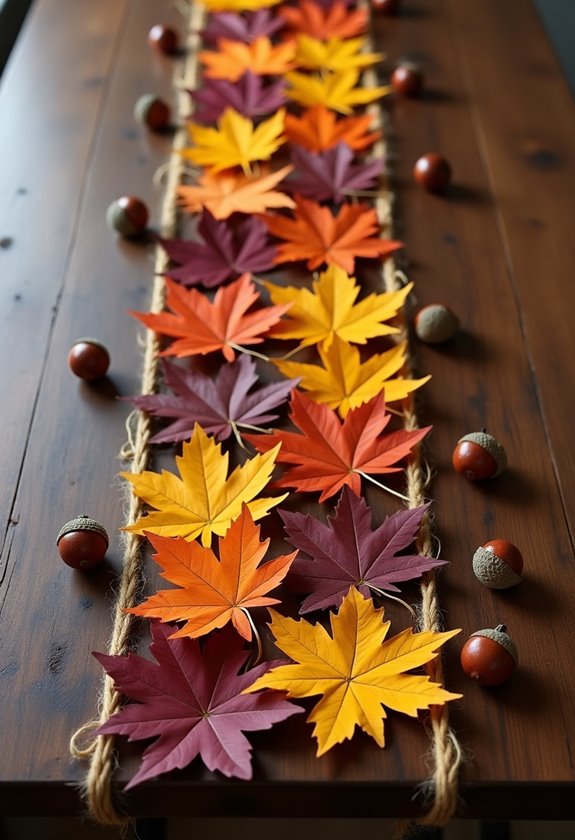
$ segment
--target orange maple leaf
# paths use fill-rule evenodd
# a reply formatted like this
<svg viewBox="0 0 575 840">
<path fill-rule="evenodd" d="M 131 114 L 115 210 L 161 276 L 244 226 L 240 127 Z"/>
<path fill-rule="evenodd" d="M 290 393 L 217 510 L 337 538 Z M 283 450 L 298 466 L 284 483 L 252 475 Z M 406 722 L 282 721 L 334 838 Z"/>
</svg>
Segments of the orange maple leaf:
<svg viewBox="0 0 575 840">
<path fill-rule="evenodd" d="M 283 193 L 273 189 L 294 167 L 286 166 L 269 174 L 264 168 L 260 176 L 250 176 L 230 170 L 216 174 L 208 172 L 201 175 L 196 185 L 182 185 L 177 188 L 178 204 L 191 213 L 200 212 L 205 206 L 217 220 L 227 219 L 234 211 L 249 214 L 265 213 L 269 208 L 294 208 L 295 204 L 291 198 Z"/>
<path fill-rule="evenodd" d="M 292 219 L 280 215 L 263 217 L 271 234 L 285 241 L 278 248 L 275 264 L 303 260 L 307 260 L 307 267 L 313 271 L 325 263 L 339 265 L 349 276 L 354 272 L 355 257 L 384 258 L 402 247 L 404 243 L 377 237 L 380 227 L 375 209 L 360 204 L 342 205 L 337 216 L 333 216 L 329 208 L 295 195 L 296 208 Z"/>
<path fill-rule="evenodd" d="M 241 514 L 219 540 L 219 560 L 210 547 L 203 547 L 196 541 L 189 541 L 181 537 L 164 537 L 146 533 L 156 552 L 153 558 L 163 570 L 161 576 L 182 588 L 159 591 L 138 606 L 125 611 L 149 618 L 157 618 L 164 622 L 185 621 L 185 625 L 170 636 L 170 638 L 188 637 L 195 638 L 222 627 L 230 621 L 241 635 L 249 641 L 252 637 L 251 620 L 247 611 L 250 607 L 268 606 L 279 603 L 278 599 L 264 596 L 284 579 L 298 551 L 279 556 L 260 566 L 268 548 L 270 540 L 259 541 L 260 527 L 256 526 L 247 505 L 243 503 Z"/>
<path fill-rule="evenodd" d="M 281 75 L 295 66 L 294 59 L 297 47 L 293 41 L 287 41 L 274 47 L 268 37 L 259 37 L 249 44 L 238 41 L 223 39 L 217 41 L 217 51 L 208 50 L 202 51 L 198 54 L 198 58 L 205 67 L 204 74 L 208 78 L 228 80 L 235 83 L 247 70 L 256 75 Z"/>
<path fill-rule="evenodd" d="M 130 312 L 155 332 L 177 339 L 159 355 L 183 357 L 199 354 L 203 355 L 220 349 L 227 361 L 234 361 L 236 351 L 242 351 L 242 345 L 262 343 L 262 335 L 270 329 L 289 308 L 289 305 L 263 307 L 248 314 L 244 314 L 260 297 L 249 274 L 244 274 L 228 286 L 219 288 L 212 303 L 206 295 L 193 288 L 189 290 L 166 277 L 166 307 L 173 312 L 149 313 Z"/>
<path fill-rule="evenodd" d="M 300 0 L 297 6 L 283 6 L 278 13 L 288 24 L 290 28 L 299 33 L 303 33 L 322 40 L 333 38 L 351 38 L 366 31 L 368 22 L 368 15 L 365 9 L 350 11 L 343 0 L 336 0 L 327 8 L 311 0 Z"/>
<path fill-rule="evenodd" d="M 300 145 L 313 152 L 320 152 L 333 147 L 339 143 L 344 142 L 352 149 L 359 150 L 367 148 L 381 136 L 381 132 L 377 131 L 369 132 L 373 117 L 369 114 L 337 119 L 335 113 L 322 105 L 317 105 L 305 110 L 300 117 L 290 114 L 286 114 L 284 126 L 284 133 L 288 141 Z"/>
<path fill-rule="evenodd" d="M 244 435 L 262 453 L 281 443 L 276 462 L 295 465 L 288 468 L 276 483 L 278 487 L 294 487 L 299 491 L 321 491 L 320 502 L 336 494 L 344 485 L 348 485 L 356 494 L 361 495 L 361 477 L 369 478 L 369 474 L 387 474 L 402 471 L 396 464 L 408 455 L 416 444 L 430 431 L 431 427 L 410 431 L 402 429 L 382 435 L 392 416 L 386 412 L 383 392 L 357 408 L 351 409 L 343 421 L 339 419 L 337 413 L 324 404 L 315 402 L 298 391 L 292 391 L 290 419 L 301 433 L 276 431 L 269 435 Z"/>
</svg>

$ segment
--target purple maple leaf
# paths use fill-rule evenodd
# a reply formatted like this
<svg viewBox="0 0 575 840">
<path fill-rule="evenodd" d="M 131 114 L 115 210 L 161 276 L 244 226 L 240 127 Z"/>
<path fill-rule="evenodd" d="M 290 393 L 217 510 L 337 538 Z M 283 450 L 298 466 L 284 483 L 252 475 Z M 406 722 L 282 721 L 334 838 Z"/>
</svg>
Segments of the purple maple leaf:
<svg viewBox="0 0 575 840">
<path fill-rule="evenodd" d="M 273 113 L 285 104 L 285 80 L 279 79 L 266 85 L 261 77 L 247 71 L 235 84 L 225 80 L 205 79 L 202 88 L 189 92 L 195 105 L 195 110 L 191 118 L 197 122 L 215 122 L 223 113 L 226 108 L 232 108 L 244 116 L 252 119 Z"/>
<path fill-rule="evenodd" d="M 186 286 L 204 285 L 206 287 L 214 287 L 229 279 L 236 278 L 245 272 L 257 274 L 273 267 L 277 248 L 269 242 L 267 227 L 258 218 L 248 217 L 235 224 L 214 219 L 208 210 L 204 210 L 198 226 L 198 231 L 204 242 L 158 239 L 172 261 L 181 265 L 170 269 L 165 274 Z"/>
<path fill-rule="evenodd" d="M 340 202 L 346 198 L 346 192 L 367 189 L 373 187 L 384 168 L 383 159 L 379 158 L 367 163 L 353 163 L 354 153 L 347 144 L 341 143 L 336 146 L 321 153 L 312 152 L 296 145 L 291 146 L 291 157 L 296 170 L 285 182 L 285 188 L 316 201 L 329 200 Z"/>
<path fill-rule="evenodd" d="M 283 20 L 272 13 L 270 9 L 261 9 L 251 13 L 243 15 L 231 12 L 216 13 L 211 15 L 207 26 L 203 31 L 203 39 L 206 44 L 216 45 L 219 39 L 225 39 L 239 41 L 245 43 L 250 43 L 258 37 L 270 37 L 277 33 L 285 24 Z"/>
<path fill-rule="evenodd" d="M 228 438 L 233 430 L 233 424 L 240 429 L 246 426 L 261 426 L 278 418 L 274 410 L 286 400 L 291 389 L 297 385 L 299 379 L 285 380 L 259 388 L 248 393 L 258 380 L 255 362 L 247 356 L 239 354 L 235 362 L 221 365 L 214 380 L 205 374 L 192 372 L 167 360 L 163 361 L 166 385 L 174 393 L 138 396 L 129 398 L 134 405 L 156 416 L 175 418 L 173 422 L 150 439 L 152 443 L 176 442 L 190 438 L 195 423 L 199 423 L 208 434 L 213 434 L 219 441 Z"/>
<path fill-rule="evenodd" d="M 279 510 L 289 541 L 309 558 L 296 557 L 288 575 L 289 584 L 298 591 L 311 593 L 304 601 L 300 610 L 301 614 L 334 606 L 338 607 L 351 586 L 357 586 L 364 596 L 370 597 L 374 590 L 401 591 L 393 584 L 419 577 L 422 573 L 445 564 L 443 560 L 410 552 L 401 554 L 415 540 L 421 520 L 429 505 L 423 505 L 410 510 L 401 510 L 389 517 L 373 531 L 371 527 L 371 512 L 364 498 L 355 495 L 349 487 L 344 487 L 333 517 L 329 517 L 328 525 L 308 515 Z"/>
<path fill-rule="evenodd" d="M 96 734 L 121 734 L 129 736 L 129 740 L 157 739 L 144 750 L 139 770 L 126 786 L 126 791 L 147 779 L 187 765 L 198 755 L 210 771 L 218 770 L 227 777 L 252 778 L 251 745 L 242 732 L 262 730 L 303 710 L 285 699 L 280 692 L 267 691 L 243 695 L 242 691 L 278 662 L 267 662 L 239 675 L 251 652 L 243 650 L 240 637 L 227 629 L 209 636 L 202 650 L 196 638 L 168 639 L 175 628 L 153 621 L 151 652 L 155 658 L 154 662 L 137 655 L 115 656 L 93 653 L 114 681 L 116 688 L 135 702 L 128 705 L 97 729 Z"/>
</svg>

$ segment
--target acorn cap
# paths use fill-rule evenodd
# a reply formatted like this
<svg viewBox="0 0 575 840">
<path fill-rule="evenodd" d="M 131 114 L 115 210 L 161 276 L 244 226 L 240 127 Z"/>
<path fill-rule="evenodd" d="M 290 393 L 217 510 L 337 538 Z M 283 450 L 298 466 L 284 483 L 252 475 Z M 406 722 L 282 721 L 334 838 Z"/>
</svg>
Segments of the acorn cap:
<svg viewBox="0 0 575 840">
<path fill-rule="evenodd" d="M 480 546 L 478 547 L 473 556 L 473 570 L 478 580 L 486 586 L 493 589 L 506 589 L 516 585 L 521 582 L 522 578 L 503 560 L 493 551 Z"/>
<path fill-rule="evenodd" d="M 81 515 L 66 523 L 60 530 L 57 536 L 56 545 L 57 545 L 62 537 L 69 533 L 79 531 L 92 531 L 101 535 L 105 539 L 107 546 L 109 543 L 109 539 L 105 528 L 97 521 L 85 515 Z"/>
<path fill-rule="evenodd" d="M 415 330 L 416 334 L 419 339 L 428 343 L 435 344 L 443 343 L 453 337 L 459 326 L 459 322 L 457 317 L 448 306 L 441 304 L 430 304 L 421 308 L 416 315 L 415 320 Z"/>
<path fill-rule="evenodd" d="M 494 459 L 497 468 L 492 477 L 496 477 L 504 470 L 507 465 L 507 456 L 504 447 L 490 434 L 481 430 L 480 432 L 473 432 L 465 435 L 459 439 L 458 443 L 469 441 L 474 443 L 480 446 L 488 452 Z"/>
<path fill-rule="evenodd" d="M 509 635 L 507 634 L 505 625 L 498 625 L 496 628 L 479 630 L 472 633 L 470 638 L 476 636 L 480 636 L 488 638 L 502 646 L 512 658 L 517 665 L 518 661 L 518 652 L 515 644 Z"/>
</svg>

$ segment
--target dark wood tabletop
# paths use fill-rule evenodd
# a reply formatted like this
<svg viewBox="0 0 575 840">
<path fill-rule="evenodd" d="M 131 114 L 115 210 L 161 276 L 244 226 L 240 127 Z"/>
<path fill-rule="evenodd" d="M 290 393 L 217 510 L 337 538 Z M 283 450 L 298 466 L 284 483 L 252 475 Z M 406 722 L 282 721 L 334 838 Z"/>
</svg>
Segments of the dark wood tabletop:
<svg viewBox="0 0 575 840">
<path fill-rule="evenodd" d="M 406 244 L 406 270 L 415 284 L 416 303 L 447 302 L 458 314 L 463 328 L 446 347 L 416 346 L 418 370 L 433 375 L 418 401 L 421 423 L 435 425 L 427 452 L 435 469 L 431 491 L 443 557 L 451 563 L 440 574 L 440 595 L 446 626 L 464 628 L 445 653 L 446 686 L 465 697 L 451 704 L 450 719 L 467 756 L 460 779 L 461 817 L 575 819 L 575 726 L 573 624 L 575 597 L 575 461 L 571 437 L 575 412 L 575 284 L 575 109 L 556 59 L 529 0 L 404 0 L 401 15 L 376 20 L 375 37 L 391 63 L 404 56 L 421 63 L 427 81 L 424 96 L 387 102 L 392 127 L 396 233 Z M 118 194 L 137 194 L 149 204 L 157 228 L 163 191 L 152 184 L 153 173 L 169 158 L 172 136 L 146 133 L 133 122 L 132 106 L 140 94 L 153 91 L 173 100 L 173 60 L 150 52 L 146 32 L 159 20 L 182 24 L 177 8 L 157 0 L 36 0 L 0 85 L 0 522 L 2 546 L 0 558 L 0 813 L 73 816 L 84 808 L 78 790 L 86 765 L 69 757 L 69 735 L 94 714 L 102 670 L 89 653 L 106 649 L 120 564 L 125 491 L 117 477 L 129 406 L 115 397 L 138 393 L 141 367 L 140 328 L 127 310 L 147 310 L 154 263 L 152 247 L 116 238 L 105 226 L 105 208 Z M 385 751 L 361 733 L 318 760 L 303 714 L 254 737 L 254 780 L 247 783 L 230 781 L 195 764 L 135 788 L 125 800 L 128 812 L 142 816 L 415 816 L 426 810 L 419 786 L 427 776 L 428 733 L 419 721 L 392 714 Z M 505 622 L 519 647 L 520 666 L 508 684 L 488 691 L 468 681 L 458 664 L 461 645 L 471 631 Z M 112 537 L 107 565 L 89 575 L 73 572 L 59 560 L 54 539 L 63 523 L 84 511 L 105 524 Z M 451 470 L 451 452 L 459 436 L 484 426 L 504 442 L 510 462 L 507 471 L 488 484 L 470 483 Z M 480 586 L 470 565 L 474 549 L 491 537 L 506 537 L 522 548 L 526 568 L 523 583 L 501 593 Z M 65 358 L 74 339 L 92 334 L 108 346 L 113 361 L 107 382 L 94 388 L 70 375 Z M 409 173 L 418 155 L 439 150 L 452 164 L 455 184 L 443 198 L 420 191 Z M 123 752 L 118 784 L 126 781 L 138 749 Z"/>
</svg>

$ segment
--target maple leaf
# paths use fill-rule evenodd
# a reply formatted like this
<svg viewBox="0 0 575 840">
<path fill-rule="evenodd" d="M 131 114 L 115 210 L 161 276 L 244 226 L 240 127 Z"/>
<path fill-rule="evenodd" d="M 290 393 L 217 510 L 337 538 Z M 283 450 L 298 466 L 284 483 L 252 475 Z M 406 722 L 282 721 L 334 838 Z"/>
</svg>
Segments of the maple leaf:
<svg viewBox="0 0 575 840">
<path fill-rule="evenodd" d="M 270 37 L 283 28 L 285 24 L 284 20 L 271 12 L 268 7 L 243 16 L 236 13 L 225 12 L 211 15 L 202 33 L 204 43 L 216 44 L 221 38 L 249 43 L 253 42 L 256 38 L 265 36 Z"/>
<path fill-rule="evenodd" d="M 259 9 L 270 7 L 277 5 L 282 0 L 202 0 L 202 4 L 209 12 L 238 12 L 236 13 L 256 11 Z"/>
<path fill-rule="evenodd" d="M 231 108 L 246 117 L 251 118 L 260 117 L 276 111 L 285 104 L 285 82 L 281 78 L 266 86 L 262 78 L 247 71 L 235 84 L 225 80 L 205 80 L 202 88 L 192 91 L 188 91 L 195 105 L 193 120 L 199 122 L 216 122 L 227 108 Z"/>
<path fill-rule="evenodd" d="M 166 278 L 166 308 L 173 311 L 156 313 L 130 313 L 155 332 L 177 339 L 159 355 L 183 357 L 199 354 L 203 355 L 220 350 L 228 361 L 233 361 L 236 351 L 242 351 L 242 346 L 262 343 L 262 337 L 280 318 L 288 309 L 290 305 L 265 307 L 246 314 L 247 310 L 259 299 L 259 294 L 248 273 L 244 274 L 235 281 L 218 289 L 212 302 L 205 294 L 195 289 L 185 289 L 178 283 Z"/>
<path fill-rule="evenodd" d="M 312 152 L 320 152 L 331 148 L 342 142 L 354 150 L 363 150 L 375 142 L 382 134 L 378 131 L 369 132 L 373 120 L 372 116 L 368 114 L 337 119 L 335 113 L 322 105 L 317 105 L 304 111 L 300 117 L 286 113 L 284 129 L 287 141 L 302 146 Z"/>
<path fill-rule="evenodd" d="M 430 375 L 419 379 L 410 379 L 401 377 L 391 378 L 405 365 L 407 346 L 407 341 L 401 342 L 382 354 L 373 354 L 362 364 L 357 348 L 335 337 L 328 350 L 318 347 L 322 366 L 277 359 L 272 361 L 284 376 L 291 377 L 300 377 L 299 387 L 307 391 L 310 398 L 316 402 L 324 403 L 337 411 L 343 419 L 349 411 L 370 400 L 384 389 L 387 403 L 403 399 L 430 380 Z"/>
<path fill-rule="evenodd" d="M 263 220 L 272 234 L 285 242 L 279 246 L 275 264 L 306 259 L 308 268 L 313 271 L 325 263 L 340 266 L 347 274 L 353 274 L 355 257 L 384 258 L 402 247 L 403 243 L 377 237 L 380 227 L 375 209 L 361 204 L 342 205 L 335 217 L 329 209 L 299 196 L 295 196 L 294 219 L 283 216 L 265 216 Z"/>
<path fill-rule="evenodd" d="M 172 418 L 173 422 L 149 439 L 151 443 L 177 442 L 190 439 L 195 423 L 201 425 L 205 432 L 220 440 L 227 439 L 235 429 L 247 428 L 264 425 L 277 419 L 275 409 L 285 401 L 298 380 L 293 379 L 251 390 L 258 380 L 255 363 L 247 355 L 240 355 L 233 363 L 221 365 L 214 380 L 204 374 L 186 370 L 164 359 L 164 374 L 166 385 L 174 393 L 143 395 L 129 398 L 135 406 L 156 416 Z"/>
<path fill-rule="evenodd" d="M 253 521 L 248 507 L 244 504 L 240 515 L 218 541 L 219 559 L 210 547 L 202 547 L 195 541 L 190 542 L 182 538 L 148 537 L 156 553 L 152 558 L 163 570 L 161 576 L 181 588 L 161 590 L 136 607 L 126 611 L 147 618 L 157 618 L 165 622 L 186 622 L 174 632 L 170 638 L 203 636 L 231 622 L 239 634 L 250 642 L 252 638 L 252 627 L 248 609 L 280 603 L 278 599 L 266 595 L 283 581 L 298 551 L 277 557 L 260 565 L 268 549 L 270 540 L 259 541 L 260 529 Z"/>
<path fill-rule="evenodd" d="M 189 443 L 184 441 L 182 455 L 175 458 L 181 479 L 165 469 L 161 474 L 151 471 L 144 471 L 140 473 L 123 472 L 119 475 L 132 484 L 134 494 L 156 510 L 141 517 L 132 525 L 126 526 L 122 530 L 144 535 L 148 532 L 167 537 L 181 536 L 191 541 L 200 535 L 204 546 L 210 546 L 212 534 L 223 536 L 230 524 L 241 513 L 242 503 L 246 502 L 254 519 L 258 520 L 287 496 L 255 498 L 269 482 L 279 448 L 272 448 L 263 456 L 257 455 L 236 468 L 227 477 L 229 454 L 221 452 L 221 446 L 196 423 Z"/>
<path fill-rule="evenodd" d="M 334 37 L 343 38 L 351 38 L 364 32 L 368 25 L 368 15 L 366 9 L 349 10 L 346 3 L 340 0 L 323 5 L 312 0 L 300 0 L 297 6 L 284 5 L 279 9 L 278 13 L 294 31 L 307 34 L 323 40 Z"/>
<path fill-rule="evenodd" d="M 249 162 L 268 160 L 277 149 L 284 143 L 283 130 L 285 110 L 280 108 L 270 119 L 261 122 L 255 129 L 253 122 L 229 107 L 223 113 L 217 123 L 217 128 L 205 127 L 192 122 L 188 122 L 188 131 L 194 147 L 182 149 L 182 156 L 197 165 L 210 167 L 214 173 L 236 166 L 241 166 L 246 174 L 250 173 Z"/>
<path fill-rule="evenodd" d="M 222 79 L 235 83 L 247 70 L 256 75 L 280 75 L 295 67 L 294 61 L 296 46 L 291 40 L 274 46 L 268 37 L 259 37 L 247 44 L 236 40 L 221 39 L 217 41 L 217 51 L 205 50 L 199 52 L 198 59 L 205 67 L 204 74 L 205 78 Z"/>
<path fill-rule="evenodd" d="M 428 427 L 413 431 L 399 430 L 383 434 L 392 417 L 385 410 L 385 402 L 383 393 L 349 412 L 343 421 L 326 405 L 314 402 L 302 393 L 292 391 L 290 419 L 302 434 L 276 430 L 270 435 L 248 435 L 244 436 L 261 452 L 267 452 L 280 443 L 281 447 L 277 457 L 278 463 L 292 464 L 276 482 L 277 487 L 295 487 L 298 491 L 309 492 L 321 491 L 320 503 L 334 495 L 346 484 L 359 495 L 362 477 L 400 472 L 401 468 L 396 466 L 432 428 Z"/>
<path fill-rule="evenodd" d="M 244 673 L 243 670 L 250 653 L 243 650 L 240 637 L 228 630 L 209 636 L 202 650 L 197 639 L 169 639 L 170 627 L 153 621 L 151 652 L 155 658 L 154 662 L 133 653 L 123 656 L 94 653 L 95 657 L 113 680 L 116 689 L 136 702 L 129 704 L 98 728 L 95 735 L 120 734 L 129 736 L 129 740 L 156 739 L 144 750 L 140 768 L 127 785 L 126 791 L 149 778 L 189 765 L 198 755 L 209 770 L 218 770 L 226 776 L 251 779 L 251 745 L 242 732 L 269 729 L 273 724 L 302 711 L 276 692 L 248 695 L 242 693 L 274 663 L 264 663 Z"/>
<path fill-rule="evenodd" d="M 294 71 L 286 73 L 286 79 L 291 86 L 286 92 L 286 96 L 290 99 L 305 107 L 321 105 L 344 114 L 351 114 L 354 107 L 375 101 L 391 92 L 391 87 L 387 86 L 375 87 L 363 87 L 358 84 L 361 71 L 355 67 L 338 72 L 331 72 L 325 73 L 320 76 L 311 76 L 302 72 Z"/>
<path fill-rule="evenodd" d="M 268 174 L 264 172 L 261 176 L 246 175 L 232 172 L 228 172 L 218 175 L 207 172 L 200 176 L 196 185 L 182 185 L 177 188 L 178 202 L 187 211 L 193 213 L 198 212 L 204 207 L 208 209 L 216 219 L 225 219 L 235 212 L 250 214 L 263 213 L 270 208 L 294 208 L 295 204 L 291 197 L 273 189 L 294 167 L 287 166 Z"/>
<path fill-rule="evenodd" d="M 297 49 L 295 56 L 295 61 L 298 66 L 310 70 L 333 71 L 340 72 L 354 68 L 362 68 L 370 66 L 384 58 L 383 53 L 365 53 L 361 51 L 367 42 L 362 38 L 347 39 L 331 38 L 324 40 L 301 33 L 296 39 Z"/>
<path fill-rule="evenodd" d="M 314 725 L 314 735 L 318 743 L 317 756 L 324 754 L 336 744 L 353 737 L 356 725 L 373 738 L 380 747 L 385 747 L 384 729 L 385 707 L 415 717 L 419 711 L 461 697 L 444 689 L 427 676 L 405 673 L 434 659 L 440 647 L 461 630 L 442 632 L 428 631 L 415 633 L 409 628 L 386 640 L 390 621 L 382 622 L 384 610 L 374 608 L 372 601 L 364 597 L 353 587 L 344 600 L 337 614 L 330 614 L 331 636 L 321 624 L 312 625 L 303 619 L 299 621 L 284 617 L 272 610 L 271 628 L 277 647 L 294 660 L 294 664 L 280 665 L 258 679 L 245 691 L 250 693 L 263 688 L 271 688 L 287 692 L 288 697 L 323 695 L 306 720 Z"/>
<path fill-rule="evenodd" d="M 380 157 L 366 163 L 353 163 L 354 153 L 346 144 L 340 143 L 335 147 L 320 153 L 311 152 L 301 147 L 295 146 L 290 149 L 290 155 L 296 171 L 286 184 L 292 192 L 296 192 L 307 198 L 317 201 L 330 200 L 339 203 L 354 191 L 372 189 L 384 169 L 384 161 Z"/>
<path fill-rule="evenodd" d="M 381 591 L 400 592 L 395 583 L 412 580 L 433 569 L 446 564 L 446 561 L 408 551 L 403 554 L 416 539 L 421 521 L 429 506 L 425 505 L 408 510 L 401 510 L 386 518 L 380 526 L 373 530 L 371 526 L 371 512 L 364 498 L 358 496 L 344 486 L 333 517 L 328 518 L 328 525 L 308 515 L 279 510 L 289 541 L 307 557 L 298 556 L 290 569 L 289 582 L 294 590 L 311 593 L 301 605 L 300 614 L 333 606 L 338 608 L 351 586 L 356 587 L 366 597 Z"/>
<path fill-rule="evenodd" d="M 318 344 L 326 350 L 336 336 L 347 342 L 365 344 L 369 338 L 398 333 L 399 329 L 384 322 L 397 316 L 413 286 L 412 282 L 396 291 L 371 294 L 356 303 L 360 289 L 355 277 L 351 277 L 337 265 L 332 265 L 312 283 L 312 289 L 280 286 L 267 282 L 266 287 L 273 303 L 277 305 L 291 304 L 287 317 L 270 330 L 270 337 L 282 339 L 298 339 L 301 347 Z"/>
<path fill-rule="evenodd" d="M 198 231 L 204 242 L 194 242 L 186 240 L 158 240 L 172 261 L 181 264 L 176 268 L 170 268 L 165 274 L 185 286 L 202 285 L 206 287 L 214 287 L 231 278 L 235 278 L 244 273 L 257 274 L 267 270 L 273 266 L 277 248 L 269 244 L 266 226 L 256 218 L 244 218 L 233 227 L 224 221 L 215 220 L 208 210 L 204 210 L 198 226 Z"/>
</svg>

